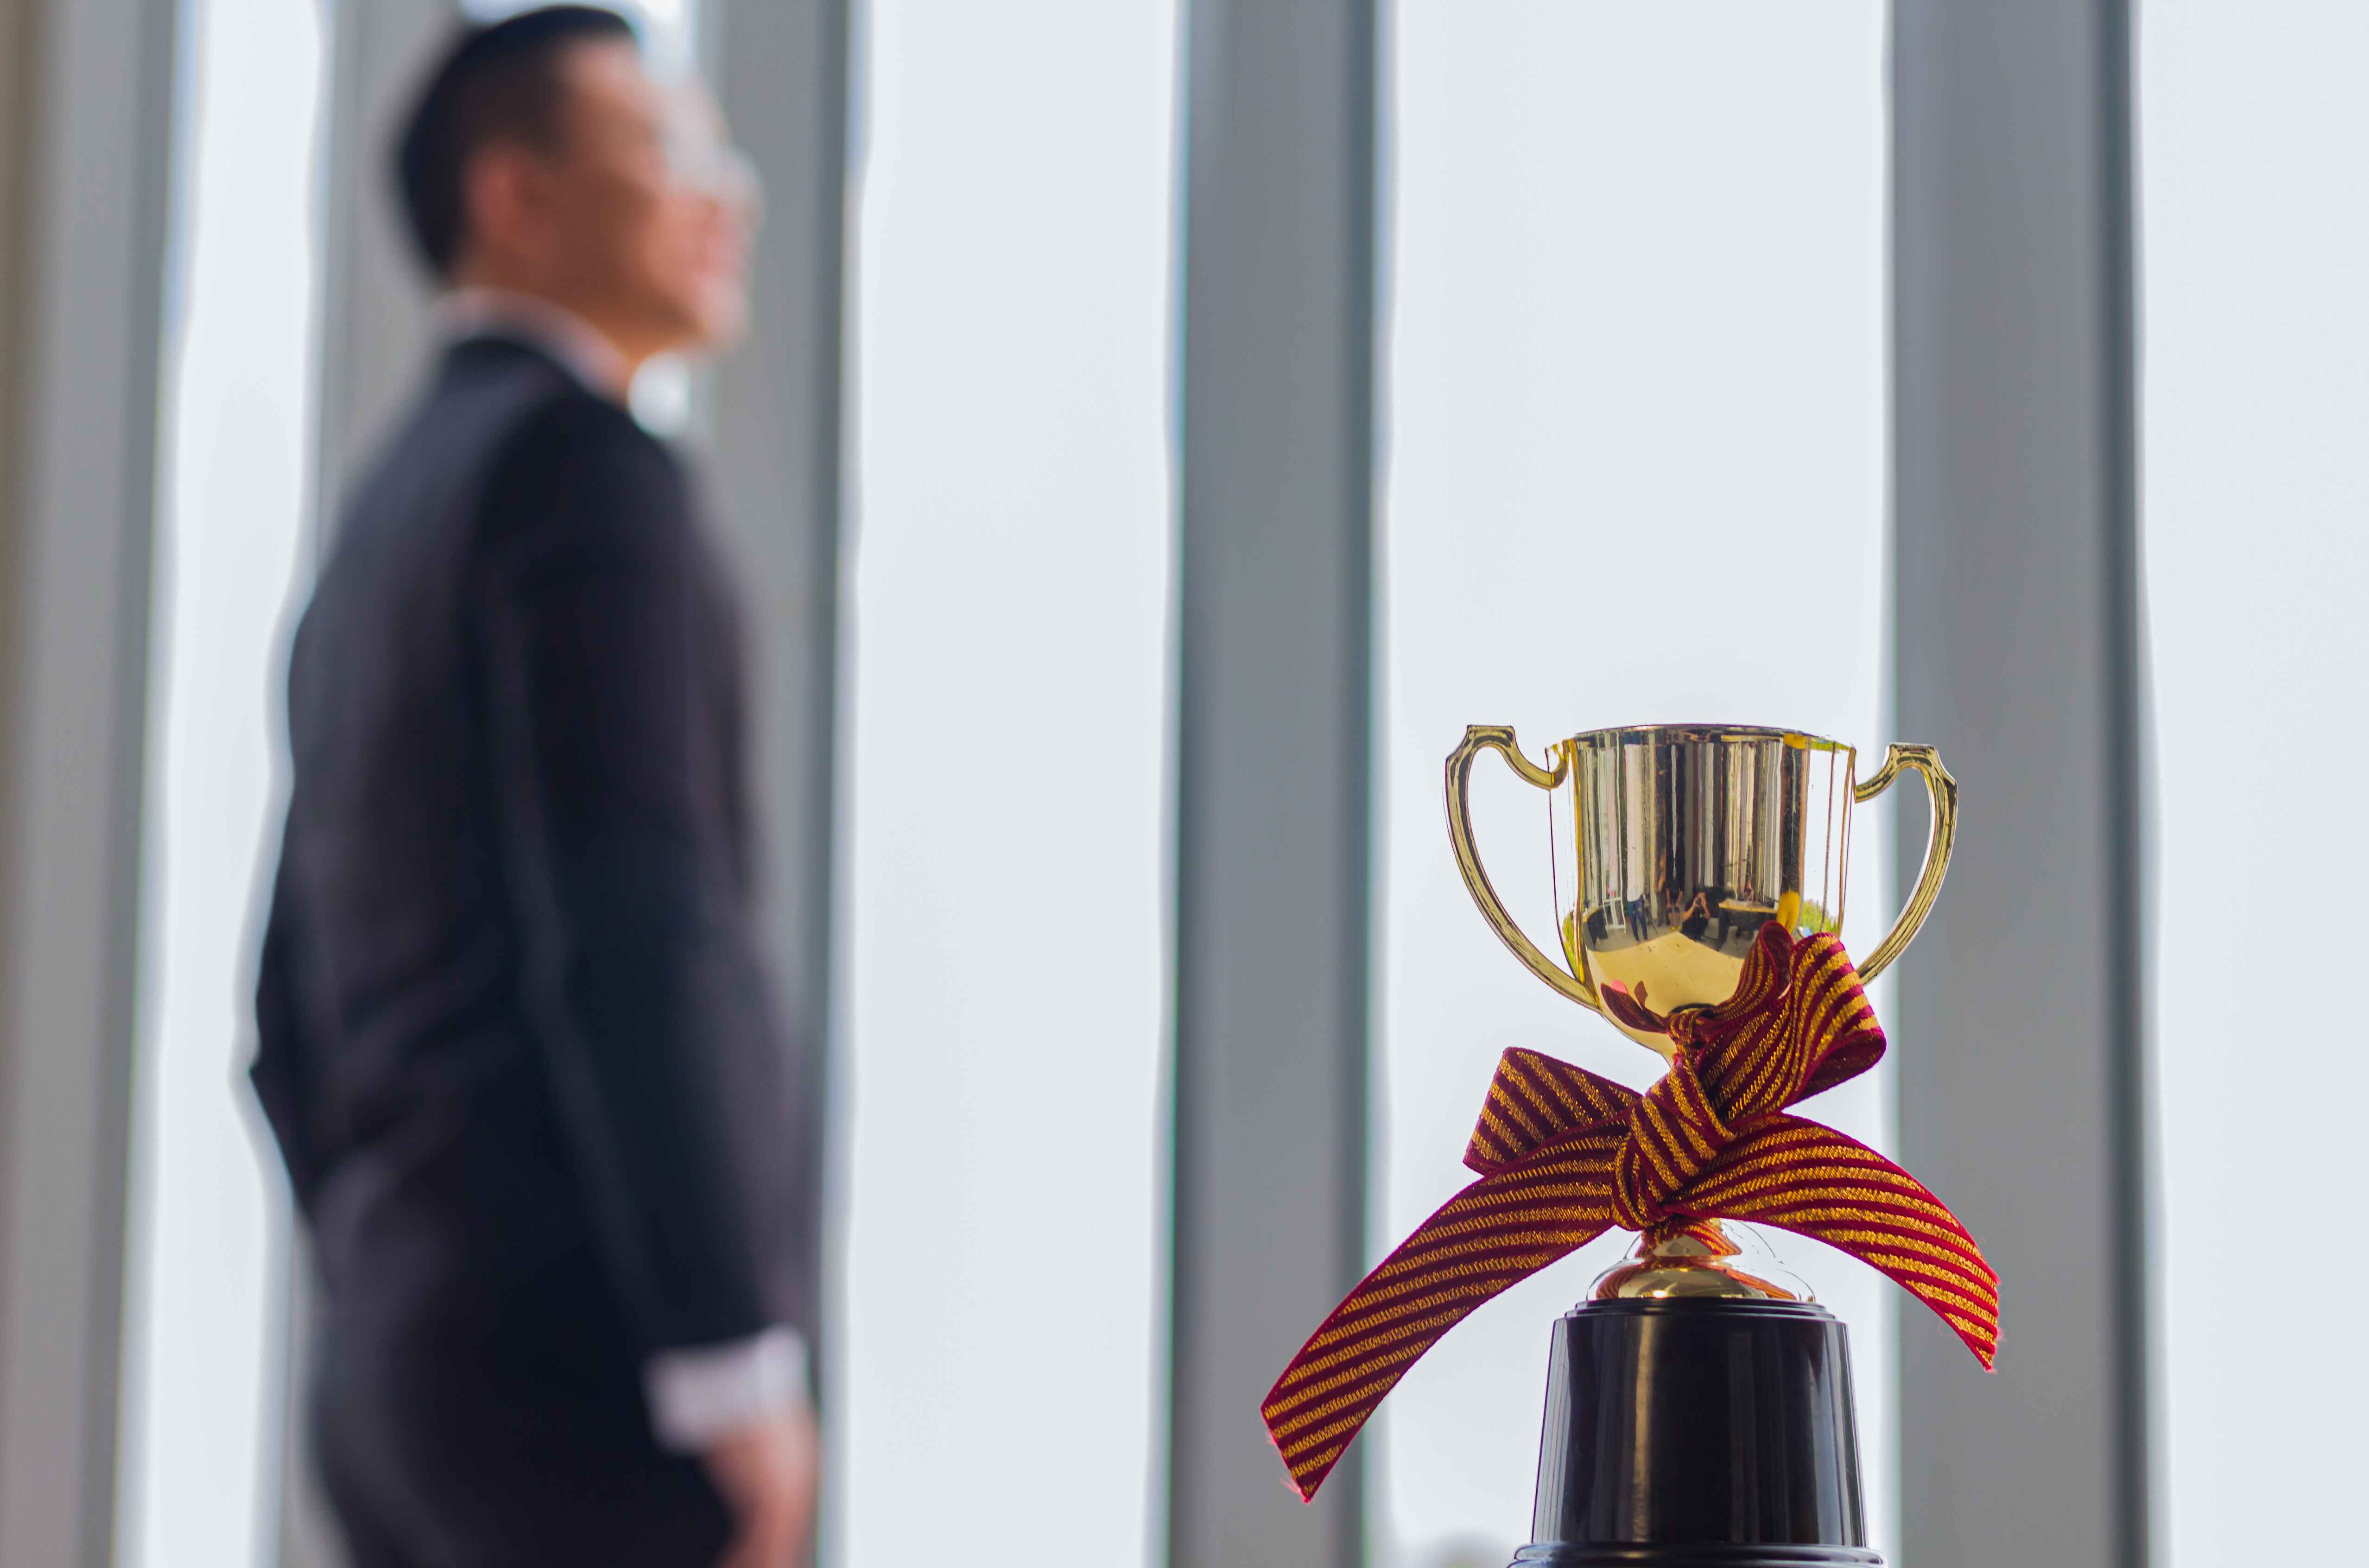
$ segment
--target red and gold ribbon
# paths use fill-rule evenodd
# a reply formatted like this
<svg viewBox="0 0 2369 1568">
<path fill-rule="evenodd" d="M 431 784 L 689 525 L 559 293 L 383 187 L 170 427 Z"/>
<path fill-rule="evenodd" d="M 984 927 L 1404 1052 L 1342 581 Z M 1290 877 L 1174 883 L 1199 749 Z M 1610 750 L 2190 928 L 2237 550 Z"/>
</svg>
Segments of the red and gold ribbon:
<svg viewBox="0 0 2369 1568">
<path fill-rule="evenodd" d="M 1764 925 L 1734 997 L 1719 1007 L 1664 1021 L 1676 1047 L 1670 1072 L 1643 1094 L 1534 1051 L 1505 1052 L 1464 1158 L 1482 1176 L 1441 1207 L 1347 1296 L 1293 1358 L 1261 1406 L 1269 1431 L 1301 1496 L 1310 1499 L 1384 1395 L 1440 1335 L 1481 1304 L 1614 1226 L 1639 1230 L 1724 1218 L 1774 1225 L 1837 1246 L 1883 1272 L 1940 1315 L 1987 1369 L 1998 1346 L 1997 1278 L 1958 1219 L 1908 1173 L 1851 1138 L 1784 1112 L 1785 1107 L 1860 1073 L 1880 1059 L 1886 1042 L 1839 939 L 1824 933 L 1797 942 L 1774 921 Z"/>
</svg>

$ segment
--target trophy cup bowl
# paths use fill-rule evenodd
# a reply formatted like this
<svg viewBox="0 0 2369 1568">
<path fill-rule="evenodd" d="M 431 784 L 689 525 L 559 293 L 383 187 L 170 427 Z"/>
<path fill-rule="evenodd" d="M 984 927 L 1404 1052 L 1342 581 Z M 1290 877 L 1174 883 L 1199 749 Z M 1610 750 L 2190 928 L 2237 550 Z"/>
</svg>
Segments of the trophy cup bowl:
<svg viewBox="0 0 2369 1568">
<path fill-rule="evenodd" d="M 1623 1020 L 1642 1013 L 1664 1019 L 1679 1008 L 1716 1006 L 1732 996 L 1760 926 L 1777 920 L 1797 937 L 1841 929 L 1852 808 L 1883 792 L 1904 771 L 1921 774 L 1933 795 L 1933 822 L 1922 875 L 1896 924 L 1858 968 L 1863 982 L 1881 973 L 1913 939 L 1937 898 L 1953 843 L 1956 786 L 1929 746 L 1892 745 L 1879 772 L 1859 784 L 1854 747 L 1802 732 L 1746 726 L 1680 725 L 1597 729 L 1553 742 L 1541 767 L 1523 755 L 1509 726 L 1472 726 L 1448 761 L 1448 825 L 1459 868 L 1481 911 L 1519 961 L 1557 990 L 1666 1058 L 1667 1035 Z M 1470 812 L 1471 762 L 1487 750 L 1498 750 L 1520 778 L 1551 795 L 1560 963 L 1530 941 L 1500 902 L 1474 846 Z M 1604 992 L 1616 991 L 1631 1006 L 1608 1012 Z"/>
<path fill-rule="evenodd" d="M 1932 796 L 1931 826 L 1922 873 L 1899 919 L 1858 970 L 1869 982 L 1907 947 L 1936 900 L 1954 843 L 1956 784 L 1930 746 L 1893 744 L 1878 772 L 1860 784 L 1852 746 L 1800 731 L 1753 726 L 1700 724 L 1616 727 L 1576 734 L 1549 745 L 1543 766 L 1525 756 L 1509 726 L 1471 726 L 1447 762 L 1448 823 L 1459 866 L 1480 911 L 1517 959 L 1548 985 L 1666 1059 L 1673 1047 L 1662 1023 L 1680 1009 L 1715 1007 L 1732 997 L 1761 926 L 1778 921 L 1796 938 L 1841 929 L 1852 811 L 1909 772 L 1923 777 Z M 1549 794 L 1560 961 L 1534 944 L 1497 896 L 1474 844 L 1470 802 L 1471 763 L 1484 750 L 1496 750 L 1521 780 Z M 1642 1238 L 1636 1255 L 1598 1280 L 1596 1297 L 1716 1296 L 1783 1300 L 1807 1294 L 1734 1264 L 1741 1251 L 1716 1222 Z"/>
<path fill-rule="evenodd" d="M 1796 730 L 1733 725 L 1676 725 L 1594 730 L 1554 742 L 1533 762 L 1505 726 L 1472 726 L 1446 764 L 1450 839 L 1466 884 L 1487 921 L 1520 962 L 1551 987 L 1668 1059 L 1676 1050 L 1665 1024 L 1681 1010 L 1715 1008 L 1734 995 L 1757 936 L 1773 920 L 1797 939 L 1840 929 L 1852 811 L 1909 772 L 1926 781 L 1933 807 L 1925 863 L 1902 915 L 1858 970 L 1870 980 L 1906 949 L 1935 903 L 1954 842 L 1956 785 L 1929 746 L 1892 745 L 1877 773 L 1860 783 L 1852 747 Z M 1516 1560 L 1537 1568 L 1631 1564 L 1878 1564 L 1864 1542 L 1846 1331 L 1839 1322 L 1796 1292 L 1735 1266 L 1738 1250 L 1715 1220 L 1652 1227 L 1631 1259 L 1598 1278 L 1591 1297 L 1558 1322 L 1553 1339 L 1530 1545 Z M 1500 901 L 1475 848 L 1470 809 L 1471 765 L 1483 750 L 1497 750 L 1518 777 L 1550 795 L 1558 959 L 1534 944 Z"/>
</svg>

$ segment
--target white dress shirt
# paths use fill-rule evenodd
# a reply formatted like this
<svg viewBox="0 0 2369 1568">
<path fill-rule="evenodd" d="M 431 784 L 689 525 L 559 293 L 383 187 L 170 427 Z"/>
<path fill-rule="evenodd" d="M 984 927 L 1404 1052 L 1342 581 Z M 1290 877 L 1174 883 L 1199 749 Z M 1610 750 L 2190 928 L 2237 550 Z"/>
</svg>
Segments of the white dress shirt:
<svg viewBox="0 0 2369 1568">
<path fill-rule="evenodd" d="M 434 315 L 450 341 L 478 336 L 497 337 L 535 348 L 567 370 L 587 390 L 612 402 L 624 403 L 633 370 L 623 351 L 589 322 L 565 308 L 532 295 L 489 287 L 465 287 L 448 292 L 436 302 Z"/>
<path fill-rule="evenodd" d="M 787 1325 L 773 1325 L 746 1338 L 709 1345 L 671 1348 L 649 1356 L 642 1370 L 654 1433 L 662 1446 L 676 1451 L 695 1452 L 737 1429 L 811 1402 L 807 1344 L 801 1333 Z M 624 354 L 591 324 L 567 310 L 531 295 L 475 286 L 452 291 L 437 301 L 436 317 L 450 340 L 490 335 L 539 349 L 568 372 L 588 391 L 623 406 L 632 373 Z"/>
</svg>

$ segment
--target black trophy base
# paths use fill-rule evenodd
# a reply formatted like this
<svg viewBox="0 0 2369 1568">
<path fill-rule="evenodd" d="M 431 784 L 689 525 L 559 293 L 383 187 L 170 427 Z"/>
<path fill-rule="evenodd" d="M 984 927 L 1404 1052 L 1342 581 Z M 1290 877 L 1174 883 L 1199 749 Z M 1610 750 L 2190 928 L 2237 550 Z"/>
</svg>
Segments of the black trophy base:
<svg viewBox="0 0 2369 1568">
<path fill-rule="evenodd" d="M 1516 1568 L 1776 1568 L 1785 1565 L 1881 1565 L 1865 1541 L 1846 1328 L 1813 1304 L 1720 1299 L 1588 1301 L 1557 1322 L 1552 1338 L 1531 1543 L 1516 1555 Z"/>
<path fill-rule="evenodd" d="M 1514 1559 L 1515 1568 L 1800 1568 L 1803 1565 L 1882 1565 L 1882 1557 L 1866 1548 L 1807 1545 L 1678 1543 L 1649 1543 L 1579 1545 L 1568 1543 L 1533 1544 L 1522 1549 Z"/>
</svg>

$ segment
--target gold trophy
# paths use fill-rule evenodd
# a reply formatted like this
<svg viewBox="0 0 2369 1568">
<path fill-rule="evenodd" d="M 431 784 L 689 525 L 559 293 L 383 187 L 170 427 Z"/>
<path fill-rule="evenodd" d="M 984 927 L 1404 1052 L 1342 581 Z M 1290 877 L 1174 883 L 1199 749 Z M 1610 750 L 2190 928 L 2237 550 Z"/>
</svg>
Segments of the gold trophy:
<svg viewBox="0 0 2369 1568">
<path fill-rule="evenodd" d="M 1853 807 L 1877 796 L 1906 771 L 1922 776 L 1931 795 L 1931 823 L 1922 871 L 1900 919 L 1858 969 L 1863 982 L 1883 972 L 1912 941 L 1937 899 L 1954 844 L 1957 786 L 1930 746 L 1893 744 L 1876 773 L 1859 783 L 1853 747 L 1802 732 L 1746 726 L 1676 725 L 1586 731 L 1550 744 L 1541 765 L 1523 754 L 1509 726 L 1472 726 L 1446 762 L 1448 827 L 1459 866 L 1480 911 L 1518 960 L 1551 987 L 1667 1059 L 1672 1043 L 1654 1024 L 1682 1009 L 1716 1007 L 1734 993 L 1762 925 L 1776 921 L 1796 938 L 1841 929 Z M 1469 803 L 1472 761 L 1494 749 L 1523 781 L 1550 795 L 1561 961 L 1535 944 L 1500 901 L 1475 847 Z M 1797 1293 L 1736 1266 L 1737 1250 L 1714 1220 L 1672 1235 L 1644 1237 L 1633 1257 L 1596 1281 L 1596 1299 L 1715 1296 L 1788 1299 Z"/>
<path fill-rule="evenodd" d="M 1751 1219 L 1827 1243 L 1875 1267 L 1933 1310 L 1987 1368 L 1998 1349 L 1997 1281 L 1972 1234 L 1934 1194 L 1878 1151 L 1790 1108 L 1874 1066 L 1886 1043 L 1861 986 L 1906 949 L 1936 901 L 1954 841 L 1956 786 L 1930 747 L 1896 745 L 1863 784 L 1852 747 L 1792 730 L 1694 724 L 1598 730 L 1559 740 L 1533 761 L 1505 726 L 1472 726 L 1447 761 L 1448 823 L 1461 874 L 1483 915 L 1526 968 L 1665 1058 L 1669 1069 L 1643 1093 L 1523 1046 L 1502 1053 L 1463 1159 L 1478 1177 L 1442 1205 L 1347 1294 L 1285 1368 L 1260 1409 L 1295 1488 L 1310 1498 L 1398 1378 L 1471 1310 L 1616 1226 L 1640 1232 L 1638 1248 L 1553 1326 L 1531 1529 L 1516 1568 L 1881 1567 L 1865 1539 L 1846 1325 L 1800 1293 L 1744 1270 L 1725 1221 Z M 1475 850 L 1469 804 L 1472 761 L 1492 749 L 1549 798 L 1559 959 L 1537 945 L 1504 908 Z M 1852 812 L 1906 772 L 1925 779 L 1933 809 L 1925 861 L 1904 913 L 1857 970 L 1839 939 Z"/>
</svg>

